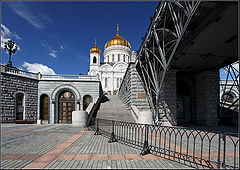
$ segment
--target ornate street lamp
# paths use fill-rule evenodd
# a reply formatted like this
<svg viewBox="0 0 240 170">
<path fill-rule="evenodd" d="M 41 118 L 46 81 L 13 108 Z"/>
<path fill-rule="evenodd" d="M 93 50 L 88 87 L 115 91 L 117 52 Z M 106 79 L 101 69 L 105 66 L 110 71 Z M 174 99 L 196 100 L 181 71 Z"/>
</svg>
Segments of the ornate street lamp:
<svg viewBox="0 0 240 170">
<path fill-rule="evenodd" d="M 8 42 L 5 42 L 4 49 L 5 47 L 5 52 L 6 50 L 9 54 L 9 60 L 7 66 L 12 67 L 11 56 L 13 54 L 15 54 L 18 48 L 17 44 L 16 46 L 15 44 L 12 40 L 8 40 Z"/>
</svg>

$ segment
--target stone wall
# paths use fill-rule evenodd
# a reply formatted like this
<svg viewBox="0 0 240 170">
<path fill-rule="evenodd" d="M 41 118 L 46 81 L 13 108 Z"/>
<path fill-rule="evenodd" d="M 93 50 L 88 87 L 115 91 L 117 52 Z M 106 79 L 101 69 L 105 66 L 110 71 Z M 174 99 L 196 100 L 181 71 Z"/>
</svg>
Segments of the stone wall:
<svg viewBox="0 0 240 170">
<path fill-rule="evenodd" d="M 128 110 L 131 110 L 131 105 L 135 105 L 139 111 L 151 110 L 150 109 L 149 104 L 147 98 L 147 94 L 146 94 L 139 76 L 137 72 L 135 67 L 135 63 L 129 63 L 128 67 L 118 92 L 118 96 L 120 99 L 125 105 Z"/>
<path fill-rule="evenodd" d="M 159 121 L 165 122 L 169 121 L 171 124 L 172 125 L 176 125 L 177 123 L 176 119 L 177 113 L 177 100 L 176 83 L 176 70 L 168 70 L 165 76 L 165 79 L 163 87 L 163 96 L 160 96 L 162 100 L 162 104 L 163 102 L 165 104 L 166 112 L 165 114 L 161 114 L 164 112 L 160 110 L 160 118 L 161 120 Z M 167 120 L 164 119 L 166 118 Z"/>
<path fill-rule="evenodd" d="M 38 93 L 38 80 L 32 78 L 28 78 L 23 76 L 16 75 L 5 73 L 1 73 L 1 121 L 4 122 L 14 122 L 12 121 L 16 119 L 16 94 L 19 92 L 24 94 L 25 102 L 25 120 L 32 121 L 36 121 L 37 119 Z"/>
<path fill-rule="evenodd" d="M 196 88 L 196 120 L 198 124 L 211 125 L 217 125 L 218 120 L 217 117 L 217 107 L 219 104 L 219 72 L 217 71 L 205 71 L 195 76 Z"/>
</svg>

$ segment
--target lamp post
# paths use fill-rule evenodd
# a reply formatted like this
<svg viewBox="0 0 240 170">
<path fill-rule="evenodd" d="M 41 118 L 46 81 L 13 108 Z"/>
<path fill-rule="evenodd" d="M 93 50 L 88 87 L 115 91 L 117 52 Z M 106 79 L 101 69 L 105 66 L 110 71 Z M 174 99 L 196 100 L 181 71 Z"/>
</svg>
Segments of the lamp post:
<svg viewBox="0 0 240 170">
<path fill-rule="evenodd" d="M 11 56 L 13 53 L 14 55 L 18 48 L 17 44 L 16 46 L 15 43 L 11 40 L 7 40 L 9 41 L 5 42 L 4 49 L 5 47 L 5 52 L 6 50 L 9 54 L 9 60 L 7 66 L 12 67 Z"/>
</svg>

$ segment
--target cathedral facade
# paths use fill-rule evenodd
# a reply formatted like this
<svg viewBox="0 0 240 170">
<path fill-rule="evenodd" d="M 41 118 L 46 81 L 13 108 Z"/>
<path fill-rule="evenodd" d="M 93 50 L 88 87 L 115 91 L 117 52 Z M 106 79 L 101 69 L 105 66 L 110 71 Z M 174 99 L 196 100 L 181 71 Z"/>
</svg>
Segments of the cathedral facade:
<svg viewBox="0 0 240 170">
<path fill-rule="evenodd" d="M 94 47 L 90 49 L 90 69 L 88 73 L 88 75 L 97 76 L 101 82 L 103 91 L 107 94 L 113 95 L 117 94 L 117 92 L 119 88 L 122 81 L 124 75 L 130 62 L 135 62 L 136 58 L 136 53 L 133 51 L 131 51 L 131 46 L 129 42 L 119 35 L 119 28 L 117 28 L 117 34 L 110 40 L 105 44 L 104 48 L 103 57 L 104 61 L 102 63 L 101 60 L 101 51 L 97 46 L 95 40 L 95 45 Z"/>
</svg>

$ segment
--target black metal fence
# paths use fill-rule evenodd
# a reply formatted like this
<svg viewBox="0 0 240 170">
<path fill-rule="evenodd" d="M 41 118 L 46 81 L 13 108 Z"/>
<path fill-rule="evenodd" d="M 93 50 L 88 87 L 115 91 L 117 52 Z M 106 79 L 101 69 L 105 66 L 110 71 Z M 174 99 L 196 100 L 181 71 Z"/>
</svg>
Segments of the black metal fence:
<svg viewBox="0 0 240 170">
<path fill-rule="evenodd" d="M 117 121 L 101 119 L 92 119 L 92 124 L 96 134 L 100 134 L 108 137 L 110 142 L 117 142 L 115 141 L 123 142 L 129 145 L 134 146 L 142 150 L 140 154 L 143 155 L 150 153 L 158 155 L 165 158 L 175 160 L 175 161 L 182 160 L 190 162 L 199 165 L 210 168 L 239 168 L 239 138 L 237 134 L 230 134 L 218 132 L 210 132 L 202 130 L 195 130 L 186 128 L 150 125 L 134 123 Z"/>
</svg>

